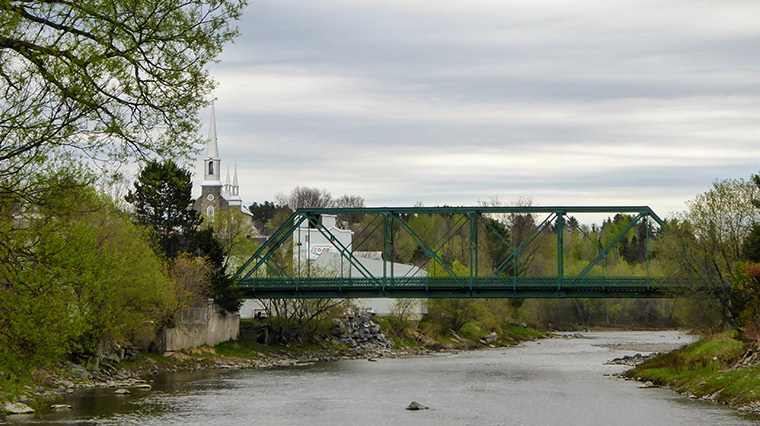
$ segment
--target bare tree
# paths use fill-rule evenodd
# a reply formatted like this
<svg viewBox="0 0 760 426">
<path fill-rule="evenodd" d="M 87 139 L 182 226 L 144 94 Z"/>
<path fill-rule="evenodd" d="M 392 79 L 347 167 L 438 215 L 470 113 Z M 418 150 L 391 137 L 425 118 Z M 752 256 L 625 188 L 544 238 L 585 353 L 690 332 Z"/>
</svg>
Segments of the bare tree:
<svg viewBox="0 0 760 426">
<path fill-rule="evenodd" d="M 320 337 L 320 322 L 338 317 L 347 305 L 345 299 L 310 299 L 306 300 L 298 299 L 272 299 L 261 301 L 267 312 L 267 321 L 274 340 L 280 343 L 288 343 L 294 341 L 309 341 Z"/>
<path fill-rule="evenodd" d="M 361 208 L 365 207 L 365 201 L 363 197 L 356 195 L 344 195 L 333 201 L 333 207 L 340 208 Z M 363 215 L 355 214 L 344 214 L 339 216 L 339 220 L 341 223 L 342 227 L 349 227 L 361 221 Z"/>
<path fill-rule="evenodd" d="M 325 189 L 320 190 L 320 189 L 308 187 L 299 187 L 301 186 L 295 188 L 287 195 L 281 193 L 276 195 L 275 200 L 279 205 L 287 205 L 290 209 L 295 210 L 302 208 L 326 208 L 332 206 L 333 200 L 330 192 Z"/>
</svg>

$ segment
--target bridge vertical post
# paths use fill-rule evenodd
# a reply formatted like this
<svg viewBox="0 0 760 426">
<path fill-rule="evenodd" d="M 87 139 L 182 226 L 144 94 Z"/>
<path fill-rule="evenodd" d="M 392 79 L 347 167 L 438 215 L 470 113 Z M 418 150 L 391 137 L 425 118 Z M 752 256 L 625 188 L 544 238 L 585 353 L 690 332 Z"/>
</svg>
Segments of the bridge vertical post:
<svg viewBox="0 0 760 426">
<path fill-rule="evenodd" d="M 647 289 L 649 292 L 651 283 L 650 274 L 650 255 L 649 251 L 650 231 L 650 224 L 649 220 L 650 216 L 648 214 L 645 218 L 646 236 L 645 248 L 646 256 L 646 265 Z"/>
<path fill-rule="evenodd" d="M 557 217 L 556 221 L 557 243 L 558 258 L 557 259 L 558 264 L 557 269 L 557 279 L 558 289 L 561 288 L 564 274 L 564 243 L 563 239 L 564 235 L 564 212 L 556 212 Z"/>
<path fill-rule="evenodd" d="M 390 282 L 394 284 L 394 260 L 395 254 L 394 245 L 394 231 L 393 212 L 383 214 L 383 271 L 382 290 L 385 294 L 387 283 L 389 282 L 388 277 L 390 277 Z"/>
<path fill-rule="evenodd" d="M 472 291 L 474 279 L 473 278 L 478 276 L 478 228 L 477 224 L 478 216 L 478 212 L 471 212 L 470 215 L 470 278 L 470 292 Z"/>
<path fill-rule="evenodd" d="M 311 231 L 308 235 L 306 257 L 306 274 L 307 278 L 311 278 Z M 317 227 L 317 224 L 312 221 L 312 218 L 307 215 L 307 220 L 308 228 Z"/>
<path fill-rule="evenodd" d="M 296 274 L 297 279 L 301 279 L 301 268 L 302 242 L 301 244 L 302 239 L 300 225 L 297 229 L 297 241 L 296 245 L 297 255 L 297 276 Z"/>
<path fill-rule="evenodd" d="M 394 269 L 395 259 L 395 235 L 394 230 L 395 226 L 393 221 L 391 221 L 389 229 L 389 237 L 390 251 L 389 255 L 390 261 L 390 278 L 391 278 L 390 282 L 395 285 L 395 273 Z M 393 215 L 393 212 L 390 213 Z"/>
<path fill-rule="evenodd" d="M 387 279 L 387 257 L 388 249 L 387 245 L 388 241 L 388 215 L 386 212 L 383 216 L 383 253 L 382 257 L 383 265 L 383 277 L 382 281 L 383 293 L 385 290 Z"/>
</svg>

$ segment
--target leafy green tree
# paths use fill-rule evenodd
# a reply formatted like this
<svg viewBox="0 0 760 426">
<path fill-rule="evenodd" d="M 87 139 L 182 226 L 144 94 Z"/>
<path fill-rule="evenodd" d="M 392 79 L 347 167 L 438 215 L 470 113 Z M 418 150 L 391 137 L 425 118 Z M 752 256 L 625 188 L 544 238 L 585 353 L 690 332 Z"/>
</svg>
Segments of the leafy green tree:
<svg viewBox="0 0 760 426">
<path fill-rule="evenodd" d="M 45 206 L 3 205 L 0 209 L 0 318 L 0 370 L 13 375 L 27 374 L 33 366 L 52 365 L 69 356 L 89 356 L 97 354 L 103 344 L 131 342 L 137 344 L 147 344 L 153 337 L 170 297 L 171 287 L 162 262 L 155 254 L 144 229 L 133 224 L 129 217 L 104 196 L 97 194 L 92 188 L 73 184 L 73 180 L 64 176 L 51 177 L 44 195 L 49 201 Z M 41 181 L 36 188 L 43 188 Z"/>
<path fill-rule="evenodd" d="M 744 180 L 722 180 L 714 182 L 712 188 L 688 203 L 689 208 L 676 219 L 669 221 L 666 227 L 667 233 L 659 237 L 657 245 L 658 259 L 670 266 L 668 273 L 696 280 L 700 284 L 706 286 L 719 305 L 724 323 L 731 326 L 744 309 L 744 299 L 733 284 L 737 263 L 742 260 L 744 243 L 754 224 L 760 222 L 760 210 L 754 207 L 752 201 L 758 198 L 760 191 L 755 185 Z"/>
<path fill-rule="evenodd" d="M 250 222 L 249 217 L 244 214 L 238 209 L 229 209 L 215 213 L 213 222 L 204 222 L 201 226 L 211 228 L 215 238 L 221 246 L 225 255 L 225 269 L 232 272 L 253 254 L 259 245 L 253 240 L 254 230 Z"/>
<path fill-rule="evenodd" d="M 760 262 L 760 223 L 753 223 L 751 229 L 744 242 L 743 247 L 743 252 L 746 259 L 755 262 Z M 760 189 L 760 174 L 752 175 L 752 182 L 756 188 Z M 760 208 L 760 200 L 756 199 L 752 199 L 751 202 L 754 207 Z"/>
<path fill-rule="evenodd" d="M 507 227 L 497 220 L 489 218 L 484 218 L 486 225 L 482 231 L 484 238 L 480 239 L 485 243 L 486 252 L 485 253 L 489 258 L 493 270 L 502 266 L 502 276 L 510 276 L 513 272 L 513 268 L 505 263 L 511 254 L 511 248 L 509 244 L 509 235 Z"/>
<path fill-rule="evenodd" d="M 35 167 L 54 157 L 78 151 L 91 159 L 124 159 L 129 156 L 143 156 L 150 153 L 166 156 L 186 156 L 199 141 L 197 119 L 199 109 L 208 104 L 208 94 L 214 85 L 206 66 L 221 54 L 223 45 L 233 39 L 238 31 L 231 23 L 240 17 L 246 4 L 246 0 L 224 0 L 205 2 L 186 2 L 175 0 L 113 1 L 105 3 L 88 0 L 36 2 L 9 0 L 0 2 L 0 141 L 0 177 L 35 172 Z"/>
<path fill-rule="evenodd" d="M 211 286 L 209 290 L 209 297 L 213 298 L 216 304 L 229 312 L 237 312 L 242 304 L 242 295 L 231 276 L 226 271 L 226 262 L 227 254 L 219 240 L 215 238 L 213 229 L 208 228 L 200 230 L 196 230 L 191 233 L 189 237 L 183 251 L 189 252 L 207 258 L 212 266 L 212 271 L 210 277 Z"/>
</svg>

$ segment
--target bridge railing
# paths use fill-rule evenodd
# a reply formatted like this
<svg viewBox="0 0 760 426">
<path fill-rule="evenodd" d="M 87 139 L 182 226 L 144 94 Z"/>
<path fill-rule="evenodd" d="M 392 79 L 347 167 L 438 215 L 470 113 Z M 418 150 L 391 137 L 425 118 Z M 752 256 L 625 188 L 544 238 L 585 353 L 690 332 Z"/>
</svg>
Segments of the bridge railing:
<svg viewBox="0 0 760 426">
<path fill-rule="evenodd" d="M 566 277 L 559 279 L 555 277 L 479 277 L 464 286 L 461 281 L 446 277 L 417 277 L 394 280 L 388 280 L 384 285 L 373 279 L 359 278 L 314 277 L 309 279 L 257 278 L 240 281 L 240 287 L 248 297 L 263 298 L 311 298 L 324 297 L 347 298 L 406 297 L 430 298 L 435 297 L 489 297 L 493 298 L 506 297 L 512 298 L 527 297 L 547 298 L 566 297 L 672 297 L 692 291 L 693 287 L 687 280 L 670 278 L 625 277 Z"/>
</svg>

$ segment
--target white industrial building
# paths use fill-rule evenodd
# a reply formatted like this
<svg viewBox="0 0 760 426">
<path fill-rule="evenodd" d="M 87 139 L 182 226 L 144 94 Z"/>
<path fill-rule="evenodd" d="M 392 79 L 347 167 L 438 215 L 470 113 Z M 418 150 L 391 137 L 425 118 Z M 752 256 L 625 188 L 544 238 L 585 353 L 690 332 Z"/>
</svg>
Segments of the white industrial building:
<svg viewBox="0 0 760 426">
<path fill-rule="evenodd" d="M 293 233 L 294 259 L 303 273 L 308 261 L 308 267 L 317 266 L 316 270 L 312 272 L 318 275 L 341 277 L 349 277 L 351 272 L 347 262 L 341 255 L 341 250 L 351 251 L 353 231 L 337 228 L 337 215 L 321 215 L 319 219 L 322 225 L 327 231 L 315 227 L 307 221 L 302 222 Z M 317 262 L 325 254 L 332 254 L 337 255 L 339 261 L 327 264 L 323 261 Z"/>
<path fill-rule="evenodd" d="M 347 250 L 351 253 L 353 232 L 349 230 L 340 229 L 337 225 L 337 217 L 333 215 L 321 215 L 319 219 L 321 223 L 329 232 L 317 228 L 305 221 L 293 232 L 294 260 L 298 269 L 304 274 L 308 273 L 313 276 L 357 278 L 364 275 L 341 254 L 341 250 Z M 352 252 L 353 257 L 374 277 L 383 277 L 384 264 L 381 252 Z M 369 299 L 358 299 L 354 301 L 357 306 L 371 308 L 377 315 L 389 314 L 394 303 L 394 299 L 388 298 L 373 298 Z M 427 270 L 411 265 L 396 263 L 385 263 L 385 268 L 389 275 L 392 267 L 394 277 L 418 277 L 427 275 Z M 255 311 L 262 308 L 257 300 L 248 300 L 240 310 L 241 318 L 249 318 L 253 316 Z M 419 314 L 425 314 L 424 302 L 422 303 Z"/>
</svg>

